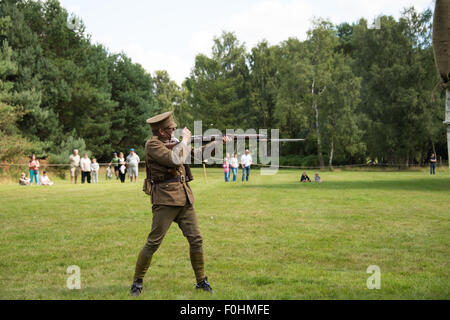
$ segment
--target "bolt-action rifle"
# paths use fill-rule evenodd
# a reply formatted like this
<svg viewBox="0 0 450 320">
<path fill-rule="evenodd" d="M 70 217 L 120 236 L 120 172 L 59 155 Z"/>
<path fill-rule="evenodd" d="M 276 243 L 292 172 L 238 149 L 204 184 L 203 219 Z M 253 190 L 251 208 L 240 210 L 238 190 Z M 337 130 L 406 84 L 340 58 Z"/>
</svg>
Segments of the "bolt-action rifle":
<svg viewBox="0 0 450 320">
<path fill-rule="evenodd" d="M 306 139 L 297 138 L 293 138 L 271 139 L 265 134 L 227 134 L 225 135 L 217 134 L 214 135 L 206 135 L 202 136 L 198 135 L 191 136 L 191 143 L 196 142 L 211 142 L 206 145 L 201 147 L 203 148 L 201 149 L 209 147 L 216 143 L 222 142 L 225 136 L 232 138 L 233 140 L 242 139 L 256 139 L 260 141 L 283 142 L 294 142 L 303 141 Z M 179 139 L 173 138 L 165 145 L 167 148 L 172 150 L 176 145 L 180 143 Z M 194 179 L 189 164 L 184 164 L 186 175 L 190 181 Z M 171 174 L 175 175 L 177 174 L 175 169 L 170 169 Z"/>
</svg>

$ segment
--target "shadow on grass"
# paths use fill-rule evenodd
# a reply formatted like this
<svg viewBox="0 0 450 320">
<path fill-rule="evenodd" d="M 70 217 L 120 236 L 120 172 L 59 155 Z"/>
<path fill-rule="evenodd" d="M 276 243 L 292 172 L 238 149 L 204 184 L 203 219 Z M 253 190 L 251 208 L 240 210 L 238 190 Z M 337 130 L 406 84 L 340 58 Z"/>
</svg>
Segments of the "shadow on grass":
<svg viewBox="0 0 450 320">
<path fill-rule="evenodd" d="M 26 290 L 25 296 L 31 297 L 31 299 L 67 300 L 77 300 L 94 299 L 98 300 L 121 299 L 131 297 L 129 293 L 130 286 L 114 285 L 107 285 L 103 287 L 83 287 L 79 290 L 70 290 L 66 288 L 43 288 Z M 13 291 L 9 294 L 14 297 L 16 296 Z M 18 299 L 22 299 L 20 296 Z"/>
<path fill-rule="evenodd" d="M 437 180 L 425 179 L 410 179 L 406 180 L 393 180 L 371 181 L 325 181 L 319 184 L 314 182 L 308 183 L 304 183 L 296 182 L 280 184 L 270 184 L 270 183 L 247 185 L 244 187 L 251 189 L 297 189 L 302 188 L 332 190 L 351 190 L 349 189 L 389 191 L 398 190 L 433 192 L 450 192 L 450 179 L 441 179 Z"/>
<path fill-rule="evenodd" d="M 5 294 L 0 298 L 5 299 L 25 299 L 38 300 L 42 299 L 47 300 L 144 300 L 148 299 L 161 301 L 165 301 L 169 299 L 174 300 L 185 300 L 192 296 L 196 299 L 208 299 L 217 298 L 209 293 L 196 290 L 193 287 L 186 291 L 179 290 L 181 291 L 166 292 L 162 294 L 160 290 L 155 289 L 150 283 L 144 284 L 144 289 L 141 296 L 135 297 L 130 294 L 131 282 L 130 284 L 122 285 L 111 285 L 105 284 L 105 286 L 98 287 L 92 286 L 83 287 L 79 290 L 76 289 L 72 290 L 65 288 L 56 288 L 58 289 L 47 288 L 33 289 L 26 292 L 21 292 L 21 296 L 18 297 L 14 292 L 9 292 L 9 297 Z"/>
</svg>

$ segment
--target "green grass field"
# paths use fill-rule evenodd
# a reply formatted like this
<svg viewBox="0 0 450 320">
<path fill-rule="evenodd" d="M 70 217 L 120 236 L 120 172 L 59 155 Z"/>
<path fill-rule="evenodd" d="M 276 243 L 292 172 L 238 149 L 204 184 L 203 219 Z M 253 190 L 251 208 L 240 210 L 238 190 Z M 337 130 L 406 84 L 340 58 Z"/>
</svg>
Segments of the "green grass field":
<svg viewBox="0 0 450 320">
<path fill-rule="evenodd" d="M 189 262 L 188 244 L 177 225 L 173 224 L 160 248 L 156 253 L 144 282 L 144 291 L 139 299 L 450 299 L 449 259 L 450 255 L 450 175 L 440 172 L 431 178 L 426 171 L 382 172 L 352 171 L 321 172 L 323 183 L 299 184 L 300 171 L 284 170 L 273 176 L 260 176 L 258 170 L 252 170 L 250 183 L 224 183 L 221 170 L 209 168 L 207 184 L 200 169 L 194 169 L 195 181 L 191 184 L 196 198 L 195 204 L 204 241 L 207 274 L 214 291 L 213 295 L 194 290 L 194 275 Z M 151 209 L 149 198 L 141 190 L 141 184 L 106 182 L 102 174 L 100 185 L 72 185 L 66 180 L 57 180 L 53 187 L 21 187 L 12 183 L 2 183 L 0 189 L 0 299 L 131 299 L 129 292 L 137 256 L 145 241 L 151 225 Z M 81 290 L 66 289 L 67 269 L 71 264 L 81 267 Z M 369 290 L 366 286 L 369 265 L 378 265 L 381 271 L 381 289 Z"/>
</svg>

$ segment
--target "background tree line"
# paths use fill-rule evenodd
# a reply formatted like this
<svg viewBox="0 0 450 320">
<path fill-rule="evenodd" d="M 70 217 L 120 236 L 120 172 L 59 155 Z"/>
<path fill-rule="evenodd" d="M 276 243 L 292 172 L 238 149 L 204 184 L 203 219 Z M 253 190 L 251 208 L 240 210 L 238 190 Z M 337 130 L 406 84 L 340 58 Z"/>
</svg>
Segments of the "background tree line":
<svg viewBox="0 0 450 320">
<path fill-rule="evenodd" d="M 281 145 L 284 164 L 321 165 L 364 163 L 370 160 L 381 163 L 424 164 L 432 150 L 446 158 L 446 139 L 444 121 L 444 92 L 440 93 L 433 103 L 430 98 L 433 87 L 440 80 L 435 67 L 431 42 L 432 11 L 428 10 L 420 13 L 413 8 L 405 9 L 398 21 L 389 15 L 380 17 L 380 29 L 370 28 L 366 20 L 336 25 L 320 18 L 314 21 L 304 42 L 294 37 L 273 46 L 264 40 L 248 50 L 232 32 L 225 32 L 215 39 L 210 54 L 197 54 L 191 72 L 180 87 L 163 69 L 150 74 L 123 53 L 111 53 L 101 45 L 93 44 L 82 23 L 71 29 L 66 25 L 70 14 L 55 0 L 44 1 L 2 0 L 0 8 L 0 160 L 14 160 L 34 151 L 41 157 L 49 156 L 52 162 L 64 162 L 73 148 L 91 152 L 100 160 L 108 161 L 112 151 L 125 151 L 132 146 L 142 155 L 144 144 L 150 133 L 146 119 L 160 112 L 172 110 L 179 125 L 192 128 L 195 119 L 223 131 L 228 128 L 280 129 L 280 137 L 306 137 L 306 142 Z"/>
</svg>

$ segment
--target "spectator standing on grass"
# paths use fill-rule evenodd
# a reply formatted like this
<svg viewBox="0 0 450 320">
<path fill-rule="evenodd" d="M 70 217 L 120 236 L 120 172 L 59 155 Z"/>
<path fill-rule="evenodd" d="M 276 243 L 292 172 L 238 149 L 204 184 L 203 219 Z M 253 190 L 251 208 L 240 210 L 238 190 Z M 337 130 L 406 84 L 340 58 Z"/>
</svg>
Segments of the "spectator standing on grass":
<svg viewBox="0 0 450 320">
<path fill-rule="evenodd" d="M 228 161 L 226 157 L 223 163 L 224 172 L 225 182 L 229 182 L 230 176 L 230 166 Z"/>
<path fill-rule="evenodd" d="M 128 164 L 128 168 L 130 180 L 130 182 L 133 182 L 133 175 L 135 179 L 135 182 L 137 182 L 139 166 L 140 159 L 138 155 L 135 152 L 133 148 L 130 149 L 130 153 L 127 157 L 126 161 Z"/>
<path fill-rule="evenodd" d="M 234 153 L 232 158 L 230 160 L 230 168 L 233 174 L 233 182 L 236 182 L 238 171 L 239 164 L 237 156 L 237 153 Z"/>
<path fill-rule="evenodd" d="M 304 170 L 300 179 L 300 182 L 311 182 L 310 178 L 308 176 Z"/>
<path fill-rule="evenodd" d="M 21 176 L 19 179 L 19 185 L 25 186 L 30 185 L 30 179 L 25 176 L 27 175 L 23 172 L 22 171 Z"/>
<path fill-rule="evenodd" d="M 50 181 L 49 177 L 48 176 L 46 171 L 44 171 L 42 176 L 41 176 L 39 181 L 39 185 L 48 186 L 52 186 L 54 183 Z"/>
<path fill-rule="evenodd" d="M 430 159 L 430 175 L 435 175 L 435 166 L 437 161 L 436 157 L 434 153 L 432 153 Z"/>
<path fill-rule="evenodd" d="M 86 179 L 88 184 L 92 183 L 91 182 L 91 161 L 89 158 L 87 153 L 85 153 L 83 157 L 80 161 L 80 165 L 82 173 L 82 178 L 81 182 L 83 185 Z"/>
<path fill-rule="evenodd" d="M 226 155 L 224 159 L 224 163 L 226 160 L 229 164 L 231 159 L 230 157 L 230 154 L 228 153 L 226 153 Z"/>
<path fill-rule="evenodd" d="M 124 184 L 126 175 L 127 169 L 127 163 L 125 159 L 124 158 L 124 154 L 121 152 L 120 151 L 119 158 L 119 162 L 118 160 L 119 168 L 119 177 L 122 184 L 123 182 Z"/>
<path fill-rule="evenodd" d="M 74 149 L 73 152 L 73 154 L 69 156 L 70 172 L 71 183 L 73 183 L 74 177 L 75 179 L 75 184 L 77 183 L 77 179 L 80 171 L 80 157 L 78 153 L 78 149 Z"/>
<path fill-rule="evenodd" d="M 34 179 L 36 184 L 38 184 L 39 168 L 40 165 L 38 159 L 37 161 L 36 156 L 34 153 L 31 157 L 31 158 L 28 165 L 29 166 L 30 180 L 30 184 L 34 183 L 33 182 L 33 177 Z"/>
<path fill-rule="evenodd" d="M 228 153 L 226 153 L 226 157 L 225 157 L 223 162 L 224 168 L 225 178 L 225 182 L 229 182 L 230 180 L 230 160 L 231 162 L 230 154 Z M 227 163 L 227 168 L 226 170 L 225 163 Z"/>
<path fill-rule="evenodd" d="M 116 180 L 119 179 L 119 157 L 118 157 L 116 152 L 114 152 L 113 155 L 113 157 L 110 163 L 109 162 L 109 166 L 113 165 L 114 169 L 115 177 L 116 175 Z"/>
<path fill-rule="evenodd" d="M 91 166 L 92 178 L 92 182 L 94 183 L 98 183 L 99 165 L 96 158 L 93 158 L 92 161 Z"/>
<path fill-rule="evenodd" d="M 241 160 L 241 165 L 243 169 L 242 180 L 243 183 L 244 181 L 244 177 L 246 181 L 248 181 L 250 173 L 250 169 L 252 162 L 252 158 L 250 154 L 248 149 L 246 149 L 244 155 L 242 155 Z"/>
</svg>

